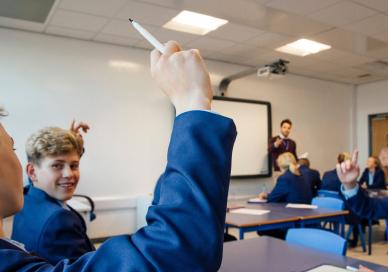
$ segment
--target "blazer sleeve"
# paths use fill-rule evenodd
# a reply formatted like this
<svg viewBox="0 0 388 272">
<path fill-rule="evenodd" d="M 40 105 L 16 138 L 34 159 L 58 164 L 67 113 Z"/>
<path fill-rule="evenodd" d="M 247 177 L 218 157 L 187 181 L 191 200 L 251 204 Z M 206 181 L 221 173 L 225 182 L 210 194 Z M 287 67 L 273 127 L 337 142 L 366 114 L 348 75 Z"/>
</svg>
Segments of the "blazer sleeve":
<svg viewBox="0 0 388 272">
<path fill-rule="evenodd" d="M 274 144 L 279 137 L 280 136 L 275 136 L 277 137 L 274 137 L 269 140 L 268 151 L 271 152 L 271 153 L 276 151 L 279 150 L 279 147 L 275 147 L 275 145 Z"/>
<path fill-rule="evenodd" d="M 362 185 L 363 183 L 367 183 L 368 184 L 369 179 L 367 170 L 364 170 L 359 180 L 359 184 Z"/>
<path fill-rule="evenodd" d="M 217 271 L 221 264 L 227 195 L 230 177 L 232 149 L 236 135 L 236 130 L 232 120 L 212 113 L 201 111 L 194 111 L 181 114 L 176 118 L 169 146 L 166 170 L 158 182 L 158 191 L 159 197 L 149 209 L 147 215 L 148 225 L 131 236 L 121 236 L 113 238 L 102 244 L 97 251 L 86 253 L 75 262 L 71 264 L 66 260 L 59 262 L 55 267 L 51 266 L 39 259 L 19 251 L 13 254 L 6 250 L 0 250 L 0 260 L 4 257 L 12 258 L 10 265 L 21 268 L 17 271 L 28 271 L 51 272 L 64 271 L 68 272 L 91 271 L 95 272 L 114 271 Z M 7 266 L 0 261 L 0 271 L 9 271 Z"/>
<path fill-rule="evenodd" d="M 386 189 L 385 175 L 383 171 L 379 169 L 378 171 L 377 169 L 374 179 L 373 188 L 380 189 Z"/>
<path fill-rule="evenodd" d="M 281 175 L 278 179 L 276 184 L 274 188 L 270 194 L 268 196 L 268 202 L 286 202 L 287 196 L 289 192 L 286 182 L 286 179 L 282 176 Z"/>
<path fill-rule="evenodd" d="M 91 244 L 86 234 L 86 229 L 79 217 L 69 210 L 61 209 L 54 213 L 47 221 L 40 234 L 38 241 L 38 250 L 36 253 L 43 258 L 47 260 L 52 264 L 55 264 L 64 259 L 69 259 L 70 261 L 74 261 L 85 253 L 94 250 L 94 248 Z"/>
<path fill-rule="evenodd" d="M 360 188 L 355 196 L 352 197 L 347 200 L 348 208 L 352 210 L 353 212 L 361 217 L 371 219 L 375 219 L 377 220 L 383 218 L 388 218 L 388 198 L 372 198 L 368 196 L 366 191 L 365 191 Z"/>
</svg>

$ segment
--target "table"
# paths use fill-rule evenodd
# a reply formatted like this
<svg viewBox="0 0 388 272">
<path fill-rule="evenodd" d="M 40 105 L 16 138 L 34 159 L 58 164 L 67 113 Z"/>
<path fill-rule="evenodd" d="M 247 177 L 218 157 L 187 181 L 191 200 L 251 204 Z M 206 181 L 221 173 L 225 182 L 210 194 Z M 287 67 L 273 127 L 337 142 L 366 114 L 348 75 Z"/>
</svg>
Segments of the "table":
<svg viewBox="0 0 388 272">
<path fill-rule="evenodd" d="M 222 266 L 219 271 L 228 272 L 262 271 L 269 272 L 299 272 L 307 270 L 319 265 L 326 264 L 330 264 L 345 267 L 348 265 L 355 267 L 361 264 L 370 268 L 378 272 L 388 271 L 388 267 L 383 266 L 347 257 L 324 253 L 311 249 L 297 245 L 293 245 L 278 239 L 264 236 L 262 237 L 226 243 L 224 245 Z"/>
<path fill-rule="evenodd" d="M 286 208 L 286 203 L 264 203 L 260 204 L 246 204 L 244 208 L 253 209 L 270 210 L 270 213 L 262 215 L 252 215 L 232 213 L 226 213 L 226 228 L 234 227 L 239 229 L 239 238 L 244 240 L 244 233 L 252 231 L 260 231 L 285 228 L 302 227 L 308 224 L 317 223 L 329 218 L 334 220 L 343 221 L 344 215 L 348 214 L 348 211 L 338 211 L 327 209 L 323 209 L 319 208 L 315 209 L 304 209 Z"/>
</svg>

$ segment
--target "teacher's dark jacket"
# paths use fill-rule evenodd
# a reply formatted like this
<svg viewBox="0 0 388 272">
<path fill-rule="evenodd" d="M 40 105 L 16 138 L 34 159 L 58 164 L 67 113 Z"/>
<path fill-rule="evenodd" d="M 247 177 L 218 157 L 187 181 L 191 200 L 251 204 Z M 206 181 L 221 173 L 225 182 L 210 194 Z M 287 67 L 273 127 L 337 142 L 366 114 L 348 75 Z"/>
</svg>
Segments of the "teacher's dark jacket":
<svg viewBox="0 0 388 272">
<path fill-rule="evenodd" d="M 55 267 L 49 264 L 44 260 L 27 253 L 8 242 L 0 239 L 0 271 L 39 272 L 82 272 L 91 271 L 96 272 L 161 271 L 218 271 L 222 260 L 223 238 L 228 190 L 230 178 L 232 149 L 236 135 L 236 129 L 232 120 L 212 113 L 201 111 L 189 111 L 176 117 L 169 146 L 166 169 L 157 183 L 153 203 L 149 208 L 146 218 L 148 225 L 135 233 L 131 236 L 125 235 L 113 238 L 102 244 L 96 251 L 87 253 L 71 264 L 66 260 L 59 262 Z"/>
</svg>

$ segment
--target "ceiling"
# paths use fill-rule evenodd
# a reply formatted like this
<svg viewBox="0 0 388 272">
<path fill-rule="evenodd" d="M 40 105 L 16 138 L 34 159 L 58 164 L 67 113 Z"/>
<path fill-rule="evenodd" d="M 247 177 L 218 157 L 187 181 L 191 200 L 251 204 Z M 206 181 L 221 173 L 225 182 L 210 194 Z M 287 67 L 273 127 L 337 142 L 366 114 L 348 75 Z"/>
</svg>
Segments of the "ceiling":
<svg viewBox="0 0 388 272">
<path fill-rule="evenodd" d="M 163 42 L 171 39 L 179 41 L 186 48 L 199 48 L 205 58 L 254 67 L 268 64 L 280 58 L 290 61 L 289 68 L 290 72 L 316 78 L 354 84 L 360 84 L 384 79 L 388 79 L 388 0 L 190 0 L 56 0 L 46 1 L 48 5 L 54 3 L 44 23 L 34 21 L 17 19 L 18 8 L 9 14 L 0 12 L 0 26 L 80 39 L 148 49 L 152 48 L 131 26 L 128 21 L 130 17 L 139 22 Z M 228 20 L 229 23 L 204 36 L 194 35 L 161 28 L 165 23 L 184 9 L 202 13 Z M 317 54 L 301 57 L 275 52 L 275 48 L 303 37 L 328 44 L 333 48 Z M 25 7 L 25 0 L 0 0 L 0 11 L 3 4 L 20 2 L 19 8 Z"/>
</svg>

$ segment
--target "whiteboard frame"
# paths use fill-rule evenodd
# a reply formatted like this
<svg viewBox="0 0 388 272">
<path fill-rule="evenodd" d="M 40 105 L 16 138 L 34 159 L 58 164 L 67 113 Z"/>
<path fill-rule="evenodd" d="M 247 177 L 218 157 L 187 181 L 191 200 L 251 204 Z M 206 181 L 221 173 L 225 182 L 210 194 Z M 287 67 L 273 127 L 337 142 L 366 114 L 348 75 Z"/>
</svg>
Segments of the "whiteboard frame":
<svg viewBox="0 0 388 272">
<path fill-rule="evenodd" d="M 220 96 L 215 96 L 214 95 L 213 100 L 225 101 L 233 103 L 234 102 L 245 103 L 256 104 L 265 105 L 267 108 L 267 114 L 268 118 L 267 123 L 268 134 L 267 147 L 272 136 L 272 114 L 271 103 L 267 101 L 254 100 L 246 99 L 235 98 Z M 272 159 L 269 153 L 268 149 L 267 148 L 268 162 L 268 168 L 269 170 L 267 174 L 263 174 L 241 175 L 232 175 L 231 178 L 234 179 L 241 179 L 262 178 L 267 178 L 272 176 Z"/>
</svg>

